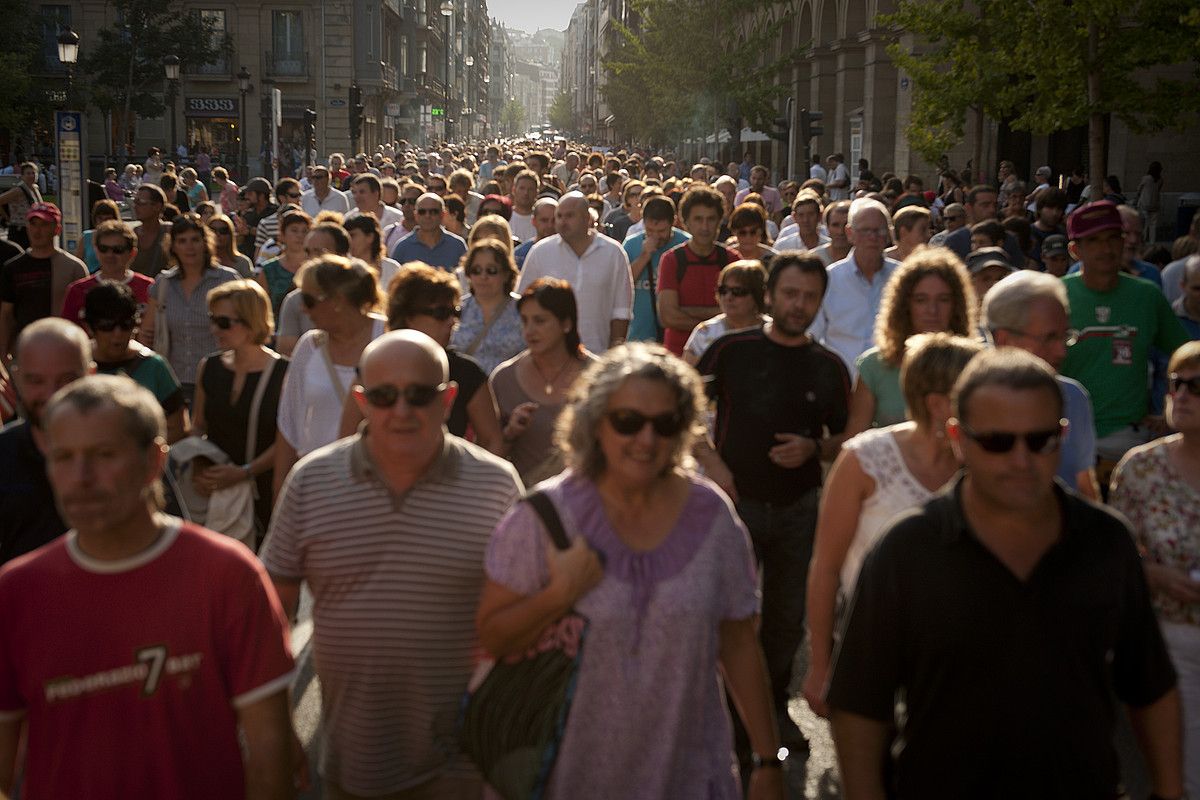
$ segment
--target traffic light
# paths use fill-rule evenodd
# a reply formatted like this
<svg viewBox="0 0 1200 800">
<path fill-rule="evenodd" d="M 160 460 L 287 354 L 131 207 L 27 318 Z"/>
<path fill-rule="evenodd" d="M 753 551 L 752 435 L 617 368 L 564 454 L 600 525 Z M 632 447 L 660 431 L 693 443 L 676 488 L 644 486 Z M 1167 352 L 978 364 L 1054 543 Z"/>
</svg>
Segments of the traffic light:
<svg viewBox="0 0 1200 800">
<path fill-rule="evenodd" d="M 350 88 L 349 99 L 349 112 L 350 136 L 353 150 L 357 153 L 362 130 L 362 126 L 365 108 L 362 103 L 362 89 L 353 83 Z"/>
<path fill-rule="evenodd" d="M 313 109 L 309 108 L 305 108 L 303 113 L 305 136 L 305 165 L 310 166 L 312 155 L 316 147 L 316 132 L 317 112 Z"/>
<path fill-rule="evenodd" d="M 772 138 L 781 141 L 788 141 L 789 137 L 789 119 L 786 117 L 778 117 L 773 120 L 773 129 L 767 133 Z"/>
<path fill-rule="evenodd" d="M 807 144 L 814 138 L 824 134 L 822 123 L 823 117 L 823 113 L 819 111 L 810 111 L 806 109 L 801 109 L 800 116 L 800 132 L 802 141 Z"/>
</svg>

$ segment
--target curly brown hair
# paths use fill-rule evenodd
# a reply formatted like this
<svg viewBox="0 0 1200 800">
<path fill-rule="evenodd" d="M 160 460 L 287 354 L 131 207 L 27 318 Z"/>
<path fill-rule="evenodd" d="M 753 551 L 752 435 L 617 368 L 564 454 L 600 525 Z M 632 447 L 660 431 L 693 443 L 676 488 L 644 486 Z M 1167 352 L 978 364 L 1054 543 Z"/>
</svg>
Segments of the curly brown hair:
<svg viewBox="0 0 1200 800">
<path fill-rule="evenodd" d="M 940 278 L 950 289 L 953 296 L 953 307 L 947 332 L 966 337 L 974 337 L 977 324 L 977 304 L 970 278 L 962 262 L 953 252 L 943 248 L 923 246 L 914 251 L 893 274 L 885 287 L 875 325 L 874 340 L 884 361 L 897 368 L 903 358 L 906 340 L 916 332 L 912 323 L 911 302 L 916 285 L 923 279 L 932 275 Z"/>
</svg>

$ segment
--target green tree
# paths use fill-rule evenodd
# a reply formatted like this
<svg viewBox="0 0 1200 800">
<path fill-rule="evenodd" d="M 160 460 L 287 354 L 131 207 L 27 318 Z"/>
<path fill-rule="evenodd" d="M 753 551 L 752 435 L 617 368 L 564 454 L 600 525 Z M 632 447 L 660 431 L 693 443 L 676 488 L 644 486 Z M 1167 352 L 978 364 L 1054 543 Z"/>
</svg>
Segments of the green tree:
<svg viewBox="0 0 1200 800">
<path fill-rule="evenodd" d="M 573 109 L 571 95 L 566 91 L 561 91 L 555 98 L 548 112 L 548 118 L 552 127 L 561 132 L 577 130 L 577 126 Z"/>
<path fill-rule="evenodd" d="M 36 107 L 30 94 L 33 84 L 31 74 L 38 39 L 29 33 L 40 29 L 40 21 L 34 13 L 32 6 L 27 0 L 11 0 L 11 5 L 5 12 L 5 25 L 0 27 L 0 75 L 4 76 L 0 83 L 0 128 L 16 132 L 27 127 Z"/>
<path fill-rule="evenodd" d="M 967 8 L 963 0 L 900 0 L 897 12 L 879 20 L 916 34 L 916 47 L 910 52 L 892 51 L 897 63 L 910 73 L 915 85 L 913 122 L 907 131 L 915 149 L 931 161 L 939 154 L 946 139 L 921 133 L 917 126 L 939 121 L 961 140 L 962 119 L 970 109 L 979 109 L 993 119 L 1007 119 L 1011 128 L 1045 134 L 1087 124 L 1089 129 L 1090 178 L 1098 193 L 1106 169 L 1105 119 L 1113 114 L 1138 133 L 1186 125 L 1200 109 L 1200 74 L 1194 69 L 1177 70 L 1170 78 L 1163 71 L 1151 78 L 1151 68 L 1195 63 L 1196 27 L 1190 24 L 1195 0 L 977 0 L 971 5 L 985 39 L 973 47 L 954 46 Z M 947 89 L 937 84 L 966 83 L 971 85 Z"/>
<path fill-rule="evenodd" d="M 184 10 L 182 2 L 173 0 L 111 0 L 117 22 L 96 32 L 98 41 L 86 53 L 80 74 L 86 75 L 92 103 L 105 112 L 120 112 L 117 142 L 124 143 L 128 140 L 134 117 L 154 117 L 162 114 L 165 106 L 161 98 L 165 82 L 163 60 L 168 54 L 180 58 L 181 70 L 214 62 L 232 55 L 232 41 L 226 33 L 215 28 L 212 21 L 202 18 L 197 12 Z"/>
<path fill-rule="evenodd" d="M 526 113 L 523 105 L 514 99 L 510 99 L 505 105 L 502 110 L 500 124 L 503 131 L 511 136 L 518 135 L 524 130 L 526 117 Z"/>
</svg>

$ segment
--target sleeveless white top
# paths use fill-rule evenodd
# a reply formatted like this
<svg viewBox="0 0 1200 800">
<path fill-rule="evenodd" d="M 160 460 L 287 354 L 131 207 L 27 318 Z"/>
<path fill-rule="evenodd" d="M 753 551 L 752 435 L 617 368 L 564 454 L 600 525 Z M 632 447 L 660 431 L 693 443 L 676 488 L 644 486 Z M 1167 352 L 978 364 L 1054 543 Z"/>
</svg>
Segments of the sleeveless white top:
<svg viewBox="0 0 1200 800">
<path fill-rule="evenodd" d="M 868 430 L 847 441 L 842 448 L 854 452 L 862 469 L 875 483 L 875 491 L 863 502 L 856 531 L 841 569 L 841 593 L 848 598 L 852 596 L 862 561 L 881 537 L 891 520 L 901 513 L 924 503 L 934 495 L 909 471 L 894 434 L 896 429 L 908 422 L 892 426 Z"/>
</svg>

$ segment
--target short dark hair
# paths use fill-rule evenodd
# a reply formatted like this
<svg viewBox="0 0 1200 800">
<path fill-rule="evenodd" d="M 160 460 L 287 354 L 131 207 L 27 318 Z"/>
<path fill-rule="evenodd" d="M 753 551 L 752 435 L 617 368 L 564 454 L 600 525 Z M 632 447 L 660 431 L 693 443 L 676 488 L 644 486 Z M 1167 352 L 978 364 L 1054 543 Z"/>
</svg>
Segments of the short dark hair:
<svg viewBox="0 0 1200 800">
<path fill-rule="evenodd" d="M 692 210 L 698 207 L 707 207 L 714 210 L 720 215 L 724 215 L 724 196 L 714 189 L 706 185 L 700 184 L 689 187 L 683 195 L 679 206 L 681 218 L 686 222 Z"/>
<path fill-rule="evenodd" d="M 295 190 L 299 191 L 301 188 L 299 181 L 290 177 L 285 177 L 278 180 L 273 188 L 277 199 L 291 190 Z"/>
<path fill-rule="evenodd" d="M 373 175 L 368 173 L 364 173 L 355 177 L 351 182 L 351 186 L 366 185 L 371 192 L 377 194 L 381 192 L 381 185 L 379 179 Z"/>
<path fill-rule="evenodd" d="M 1005 239 L 1005 229 L 1001 223 L 995 220 L 985 220 L 971 225 L 971 235 L 978 234 L 985 236 L 996 246 L 1002 245 Z"/>
<path fill-rule="evenodd" d="M 668 197 L 662 194 L 655 194 L 644 201 L 642 208 L 642 218 L 657 221 L 674 221 L 676 211 L 674 202 Z"/>
<path fill-rule="evenodd" d="M 952 413 L 961 423 L 966 421 L 966 412 L 970 398 L 977 390 L 986 386 L 999 386 L 1013 390 L 1026 391 L 1043 390 L 1053 397 L 1059 417 L 1063 412 L 1063 397 L 1052 369 L 1041 359 L 1021 349 L 1010 347 L 1004 347 L 985 350 L 974 357 L 959 377 L 951 392 Z"/>
<path fill-rule="evenodd" d="M 350 241 L 345 228 L 339 224 L 331 222 L 326 222 L 317 224 L 310 228 L 309 235 L 316 233 L 320 233 L 328 235 L 334 243 L 334 254 L 342 256 L 347 256 L 350 250 Z"/>
<path fill-rule="evenodd" d="M 1038 195 L 1035 206 L 1037 213 L 1047 207 L 1065 209 L 1068 204 L 1068 199 L 1065 191 L 1056 187 L 1052 187 L 1043 191 Z"/>
<path fill-rule="evenodd" d="M 982 194 L 997 194 L 997 190 L 991 186 L 983 184 L 979 184 L 971 188 L 967 194 L 965 203 L 971 206 L 975 204 L 978 196 Z"/>
<path fill-rule="evenodd" d="M 547 277 L 536 280 L 526 288 L 517 302 L 518 313 L 528 301 L 533 301 L 554 315 L 560 322 L 569 321 L 572 327 L 564 336 L 564 346 L 569 356 L 577 357 L 583 354 L 583 348 L 578 328 L 578 308 L 575 294 L 570 284 L 565 280 Z"/>
<path fill-rule="evenodd" d="M 123 282 L 102 280 L 86 294 L 84 301 L 84 319 L 90 323 L 102 320 L 114 320 L 121 321 L 137 317 L 138 311 L 138 303 L 131 289 Z"/>
<path fill-rule="evenodd" d="M 793 268 L 799 269 L 802 273 L 815 274 L 820 277 L 823 296 L 827 289 L 828 283 L 828 275 L 824 263 L 816 256 L 806 252 L 792 251 L 785 251 L 771 258 L 770 262 L 766 288 L 768 294 L 772 294 L 783 272 L 788 269 Z"/>
<path fill-rule="evenodd" d="M 392 279 L 387 291 L 386 313 L 389 331 L 409 328 L 409 318 L 419 311 L 439 302 L 457 302 L 460 296 L 459 284 L 454 273 L 434 268 L 422 262 L 410 262 L 403 265 Z"/>
</svg>

